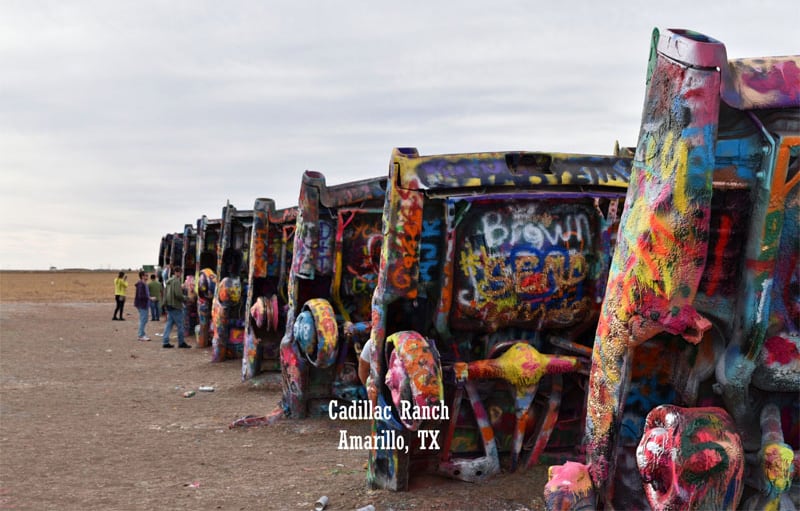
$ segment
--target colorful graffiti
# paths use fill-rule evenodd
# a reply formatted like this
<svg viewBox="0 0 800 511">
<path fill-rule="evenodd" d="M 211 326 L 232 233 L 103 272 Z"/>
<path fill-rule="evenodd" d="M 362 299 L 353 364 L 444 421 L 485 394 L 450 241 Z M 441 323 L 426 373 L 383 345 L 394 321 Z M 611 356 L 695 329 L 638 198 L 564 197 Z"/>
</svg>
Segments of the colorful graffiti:
<svg viewBox="0 0 800 511">
<path fill-rule="evenodd" d="M 745 509 L 762 509 L 766 511 L 775 511 L 795 508 L 787 493 L 792 484 L 792 480 L 797 474 L 798 465 L 800 461 L 800 452 L 793 452 L 792 447 L 784 441 L 784 436 L 781 421 L 781 413 L 779 407 L 773 403 L 769 403 L 762 408 L 760 423 L 762 433 L 761 448 L 758 452 L 756 466 L 753 471 L 756 486 L 760 493 L 751 496 L 745 504 Z"/>
<path fill-rule="evenodd" d="M 318 246 L 315 254 L 316 268 L 316 272 L 322 275 L 331 275 L 333 271 L 334 263 L 335 229 L 333 223 L 325 219 L 320 219 L 318 226 Z"/>
<path fill-rule="evenodd" d="M 194 227 L 190 224 L 186 224 L 182 235 L 183 239 L 183 249 L 181 266 L 186 277 L 185 288 L 188 300 L 185 305 L 184 324 L 184 332 L 186 336 L 191 336 L 195 335 L 195 329 L 199 323 L 195 278 L 198 271 L 196 257 L 197 247 L 197 235 Z"/>
<path fill-rule="evenodd" d="M 287 299 L 288 262 L 291 257 L 297 213 L 297 207 L 276 210 L 274 201 L 267 199 L 256 199 L 254 206 L 245 308 L 243 310 L 244 337 L 242 363 L 242 381 L 251 379 L 263 371 L 276 371 L 280 369 L 279 358 L 279 349 L 280 337 L 285 326 L 285 307 Z"/>
<path fill-rule="evenodd" d="M 420 449 L 404 452 L 388 449 L 371 452 L 368 479 L 370 486 L 405 490 L 412 465 L 467 481 L 477 481 L 498 473 L 501 468 L 526 468 L 540 460 L 550 435 L 562 427 L 576 429 L 572 404 L 566 422 L 558 422 L 562 395 L 572 395 L 573 389 L 564 392 L 560 371 L 585 372 L 589 363 L 537 349 L 542 345 L 554 351 L 550 336 L 557 331 L 569 338 L 562 344 L 570 348 L 600 313 L 597 286 L 603 287 L 609 259 L 603 252 L 609 249 L 616 227 L 616 208 L 624 196 L 624 184 L 592 189 L 547 189 L 552 180 L 528 179 L 528 160 L 515 153 L 484 153 L 420 157 L 414 149 L 395 149 L 384 211 L 384 238 L 378 283 L 373 297 L 371 338 L 376 345 L 367 392 L 392 402 L 398 400 L 395 363 L 389 342 L 399 335 L 413 335 L 438 349 L 441 358 L 448 420 L 437 428 L 445 442 L 436 460 Z M 593 158 L 598 171 L 592 176 L 627 175 L 627 163 L 622 157 Z M 406 434 L 414 429 L 398 416 L 374 422 L 375 434 Z M 588 161 L 580 155 L 537 155 L 544 161 L 558 161 L 562 170 Z M 588 348 L 581 345 L 576 352 L 585 354 Z M 541 377 L 547 378 L 540 391 L 538 384 Z"/>
<path fill-rule="evenodd" d="M 545 327 L 569 327 L 587 317 L 594 303 L 592 289 L 586 289 L 594 276 L 592 263 L 598 222 L 593 207 L 575 203 L 566 204 L 542 201 L 534 205 L 504 205 L 496 209 L 480 209 L 473 213 L 472 223 L 465 217 L 457 235 L 463 241 L 457 254 L 458 268 L 455 279 L 456 299 L 455 319 L 468 318 L 477 319 L 495 328 L 538 320 Z"/>
<path fill-rule="evenodd" d="M 219 242 L 222 223 L 221 219 L 210 220 L 204 215 L 197 220 L 196 237 L 196 256 L 197 266 L 195 272 L 198 324 L 197 343 L 198 347 L 206 347 L 211 346 L 213 334 L 212 313 L 213 299 L 216 289 L 218 261 L 217 254 L 217 246 Z"/>
<path fill-rule="evenodd" d="M 213 326 L 212 353 L 211 358 L 212 362 L 220 362 L 230 358 L 244 358 L 245 325 L 248 313 L 245 309 L 246 297 L 251 296 L 249 288 L 249 274 L 252 239 L 252 227 L 258 216 L 253 210 L 238 210 L 228 202 L 223 209 L 222 229 L 217 248 L 218 259 L 217 274 L 219 279 L 211 310 Z"/>
<path fill-rule="evenodd" d="M 593 350 L 584 445 L 587 455 L 583 470 L 590 475 L 598 506 L 637 507 L 637 494 L 643 486 L 652 509 L 734 509 L 749 491 L 747 509 L 775 508 L 786 493 L 794 460 L 789 446 L 781 445 L 784 431 L 797 432 L 800 384 L 798 324 L 789 311 L 798 290 L 792 290 L 798 250 L 796 193 L 800 179 L 797 168 L 800 92 L 798 75 L 790 73 L 777 84 L 773 69 L 797 69 L 797 57 L 728 62 L 723 44 L 691 31 L 654 31 L 642 128 Z M 641 437 L 637 457 L 641 478 L 630 470 L 630 445 Z M 745 490 L 744 459 L 759 482 Z M 553 505 L 580 501 L 587 492 L 559 499 Z M 568 485 L 561 482 L 558 489 L 569 493 Z"/>
<path fill-rule="evenodd" d="M 385 197 L 386 178 L 378 178 L 327 187 L 323 174 L 307 170 L 301 184 L 292 263 L 289 271 L 286 329 L 280 345 L 283 386 L 282 410 L 287 417 L 297 418 L 324 413 L 332 397 L 345 401 L 362 398 L 364 390 L 357 377 L 357 352 L 369 331 L 370 303 L 374 286 L 378 251 L 381 245 L 380 214 Z"/>
<path fill-rule="evenodd" d="M 663 405 L 654 409 L 648 414 L 643 435 L 637 451 L 637 459 L 647 497 L 653 511 L 677 510 L 736 509 L 742 494 L 744 469 L 744 451 L 734 423 L 723 408 L 684 408 L 668 405 Z"/>
<path fill-rule="evenodd" d="M 322 299 L 311 299 L 304 305 L 293 326 L 293 335 L 301 351 L 313 366 L 323 368 L 330 367 L 334 362 L 337 354 L 338 342 L 338 329 L 333 310 L 328 302 Z"/>
<path fill-rule="evenodd" d="M 440 246 L 443 233 L 443 223 L 441 218 L 423 219 L 420 246 L 419 279 L 423 285 L 438 280 L 440 264 Z"/>
<path fill-rule="evenodd" d="M 577 371 L 580 365 L 579 359 L 573 357 L 542 354 L 527 343 L 515 343 L 496 359 L 480 360 L 469 363 L 459 362 L 455 363 L 453 368 L 458 381 L 500 379 L 510 384 L 514 391 L 514 403 L 515 423 L 513 433 L 513 443 L 511 455 L 511 470 L 517 470 L 524 437 L 529 425 L 529 410 L 538 390 L 540 380 L 545 376 Z"/>
<path fill-rule="evenodd" d="M 596 496 L 594 487 L 586 465 L 568 460 L 565 464 L 552 466 L 548 470 L 548 481 L 544 488 L 544 496 L 546 508 L 551 511 L 589 510 L 596 509 Z"/>
<path fill-rule="evenodd" d="M 242 329 L 234 329 L 231 316 L 233 310 L 240 305 L 242 294 L 242 288 L 240 278 L 225 277 L 219 283 L 213 301 L 212 311 L 213 325 L 212 353 L 211 362 L 220 362 L 231 356 L 231 345 L 237 344 L 241 345 L 243 339 L 236 334 Z"/>
<path fill-rule="evenodd" d="M 389 209 L 389 215 L 384 221 L 384 225 L 391 235 L 384 234 L 385 243 L 383 245 L 381 257 L 386 261 L 385 269 L 389 272 L 386 287 L 383 292 L 414 299 L 418 290 L 413 285 L 419 272 L 418 251 L 421 235 L 422 205 L 422 197 L 420 193 L 395 188 L 396 191 Z"/>
<path fill-rule="evenodd" d="M 587 185 L 626 186 L 628 182 L 630 167 L 623 157 L 609 165 L 608 157 L 597 156 L 526 152 L 528 153 L 478 153 L 466 155 L 453 154 L 424 159 L 411 160 L 410 173 L 405 175 L 403 184 L 419 188 L 449 188 L 463 186 L 473 187 L 492 186 L 533 187 L 543 185 Z"/>
<path fill-rule="evenodd" d="M 760 373 L 756 386 L 765 390 L 791 391 L 800 392 L 798 364 L 789 357 L 786 364 L 776 363 L 758 364 L 767 340 L 770 329 L 778 337 L 786 340 L 786 346 L 790 348 L 793 343 L 797 351 L 800 324 L 787 313 L 786 305 L 796 299 L 789 296 L 793 275 L 796 281 L 797 267 L 787 268 L 786 262 L 798 260 L 800 241 L 798 234 L 798 198 L 800 194 L 800 176 L 797 156 L 800 151 L 800 135 L 781 136 L 778 141 L 772 141 L 772 158 L 768 160 L 766 174 L 756 190 L 748 242 L 744 248 L 746 257 L 742 295 L 736 317 L 735 332 L 731 340 L 731 345 L 719 362 L 717 374 L 727 408 L 741 428 L 747 429 L 747 423 L 753 420 L 749 392 L 756 369 Z M 775 338 L 772 342 L 773 348 L 783 343 Z M 784 284 L 782 292 L 774 290 Z M 764 354 L 769 357 L 770 349 Z"/>
<path fill-rule="evenodd" d="M 229 203 L 218 221 L 199 220 L 195 250 L 188 230 L 162 238 L 158 260 L 165 270 L 195 254 L 197 303 L 200 347 L 213 337 L 212 361 L 225 360 L 243 343 L 242 378 L 253 378 L 267 358 L 280 365 L 283 395 L 280 409 L 267 418 L 243 418 L 238 425 L 270 423 L 280 416 L 299 418 L 324 411 L 333 398 L 347 402 L 365 398 L 356 373 L 357 356 L 368 337 L 374 345 L 366 391 L 370 404 L 392 412 L 372 421 L 372 438 L 394 438 L 402 442 L 370 449 L 367 478 L 370 487 L 405 490 L 412 473 L 427 470 L 468 481 L 571 456 L 583 462 L 550 467 L 544 498 L 548 509 L 736 509 L 791 509 L 797 505 L 800 437 L 800 56 L 728 60 L 724 44 L 686 29 L 653 32 L 642 123 L 634 157 L 580 155 L 534 152 L 495 152 L 421 156 L 412 148 L 394 149 L 388 177 L 327 186 L 321 172 L 304 172 L 297 208 L 276 212 L 272 200 L 258 198 L 252 217 L 252 236 Z M 424 452 L 426 440 L 443 439 L 440 453 Z M 404 409 L 426 410 L 410 417 Z"/>
<path fill-rule="evenodd" d="M 372 295 L 376 284 L 379 267 L 382 238 L 380 211 L 348 210 L 340 210 L 336 243 L 336 273 L 333 288 L 334 298 L 346 321 L 364 322 L 370 320 Z"/>
<path fill-rule="evenodd" d="M 269 212 L 275 207 L 274 202 L 270 199 L 256 199 L 253 210 L 253 224 L 250 261 L 251 261 L 251 278 L 262 278 L 267 276 L 267 269 L 270 263 L 269 259 L 269 237 L 270 233 L 269 228 Z"/>
<path fill-rule="evenodd" d="M 204 268 L 199 271 L 199 275 L 196 281 L 197 308 L 198 312 L 199 330 L 197 337 L 197 343 L 199 347 L 206 347 L 211 345 L 211 339 L 213 336 L 211 325 L 213 299 L 216 291 L 216 281 L 217 277 L 214 271 L 210 268 Z"/>
<path fill-rule="evenodd" d="M 386 385 L 392 397 L 392 401 L 397 410 L 402 410 L 405 404 L 415 408 L 425 408 L 438 407 L 444 398 L 443 391 L 441 370 L 439 362 L 439 355 L 436 348 L 415 332 L 398 332 L 387 339 L 387 345 L 391 348 L 386 378 Z M 422 423 L 421 419 L 401 413 L 400 419 L 404 426 L 412 431 L 416 431 Z"/>
<path fill-rule="evenodd" d="M 681 336 L 696 344 L 711 325 L 693 308 L 692 303 L 705 264 L 709 235 L 712 159 L 707 147 L 713 147 L 717 119 L 709 114 L 719 102 L 719 78 L 717 74 L 682 68 L 665 60 L 659 60 L 652 75 L 643 123 L 648 129 L 642 133 L 634 162 L 626 207 L 622 215 L 617 247 L 613 259 L 594 346 L 590 382 L 586 430 L 587 458 L 595 486 L 605 490 L 604 498 L 611 500 L 609 475 L 614 474 L 615 444 L 621 424 L 624 395 L 629 380 L 633 348 L 662 331 Z M 675 100 L 687 102 L 683 108 L 697 109 L 699 104 L 707 116 L 681 117 L 682 122 L 664 123 L 661 116 L 675 110 Z"/>
</svg>

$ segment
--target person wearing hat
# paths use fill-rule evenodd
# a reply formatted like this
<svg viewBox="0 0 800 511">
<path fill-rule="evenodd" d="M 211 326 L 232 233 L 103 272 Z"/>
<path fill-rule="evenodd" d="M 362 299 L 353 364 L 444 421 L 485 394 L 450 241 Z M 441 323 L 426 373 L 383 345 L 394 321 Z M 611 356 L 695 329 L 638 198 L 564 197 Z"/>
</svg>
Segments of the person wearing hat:
<svg viewBox="0 0 800 511">
<path fill-rule="evenodd" d="M 191 348 L 191 346 L 184 341 L 184 304 L 186 301 L 186 297 L 183 292 L 182 283 L 182 268 L 178 266 L 172 269 L 172 274 L 165 284 L 164 295 L 164 305 L 167 311 L 167 319 L 163 339 L 162 348 L 172 348 L 175 346 L 170 343 L 169 337 L 174 324 L 176 326 L 179 348 Z"/>
</svg>

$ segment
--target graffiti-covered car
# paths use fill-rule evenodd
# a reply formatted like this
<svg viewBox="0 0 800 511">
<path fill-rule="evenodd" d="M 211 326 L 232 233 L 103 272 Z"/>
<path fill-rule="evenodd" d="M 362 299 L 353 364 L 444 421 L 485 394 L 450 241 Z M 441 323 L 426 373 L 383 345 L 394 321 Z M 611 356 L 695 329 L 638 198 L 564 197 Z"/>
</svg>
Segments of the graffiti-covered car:
<svg viewBox="0 0 800 511">
<path fill-rule="evenodd" d="M 368 335 L 371 315 L 370 305 L 377 275 L 382 234 L 381 224 L 386 185 L 386 176 L 329 186 L 320 172 L 306 171 L 303 175 L 298 203 L 297 229 L 295 233 L 293 255 L 288 285 L 288 305 L 285 333 L 280 345 L 283 387 L 282 410 L 287 417 L 296 418 L 325 413 L 334 401 L 343 404 L 363 395 L 364 391 L 357 374 L 357 356 Z"/>
<path fill-rule="evenodd" d="M 217 281 L 212 306 L 212 362 L 219 362 L 229 359 L 241 359 L 243 352 L 245 323 L 248 315 L 245 309 L 246 287 L 248 282 L 250 246 L 252 239 L 253 210 L 238 210 L 228 202 L 223 211 L 221 233 L 218 249 Z"/>
<path fill-rule="evenodd" d="M 169 233 L 162 237 L 159 244 L 158 255 L 158 265 L 157 265 L 159 269 L 164 268 L 169 262 L 169 251 L 168 247 L 171 247 L 171 241 L 173 234 Z"/>
<path fill-rule="evenodd" d="M 216 286 L 218 267 L 221 256 L 220 244 L 222 231 L 222 218 L 209 219 L 205 214 L 197 220 L 196 239 L 196 260 L 195 283 L 197 302 L 198 325 L 197 342 L 198 347 L 207 347 L 211 345 L 212 339 L 212 307 Z M 223 208 L 223 216 L 225 212 Z"/>
<path fill-rule="evenodd" d="M 181 233 L 168 233 L 162 237 L 159 247 L 158 267 L 161 273 L 162 279 L 169 276 L 170 268 L 174 265 L 180 264 L 183 252 L 183 241 Z"/>
<path fill-rule="evenodd" d="M 197 271 L 196 256 L 196 245 L 197 239 L 195 227 L 191 224 L 185 224 L 181 237 L 182 252 L 179 264 L 183 269 L 183 275 L 185 276 L 184 287 L 186 292 L 187 300 L 185 304 L 184 325 L 184 331 L 186 336 L 194 336 L 196 327 L 199 323 L 198 315 L 197 300 L 195 277 Z"/>
<path fill-rule="evenodd" d="M 511 470 L 537 463 L 555 443 L 554 457 L 572 456 L 581 434 L 587 362 L 596 325 L 630 168 L 627 157 L 531 152 L 499 152 L 420 156 L 415 148 L 393 150 L 385 208 L 381 267 L 373 300 L 371 339 L 374 346 L 368 383 L 374 444 L 370 450 L 368 480 L 372 487 L 406 490 L 410 473 L 429 471 L 474 482 L 500 472 L 502 465 Z"/>
<path fill-rule="evenodd" d="M 190 224 L 185 224 L 182 232 L 169 233 L 162 238 L 159 248 L 158 265 L 159 280 L 164 283 L 172 274 L 172 268 L 181 267 L 186 278 L 183 285 L 188 300 L 186 304 L 186 313 L 184 317 L 184 334 L 188 336 L 194 335 L 194 329 L 198 322 L 196 297 L 194 279 L 196 268 L 196 233 L 194 227 Z"/>
<path fill-rule="evenodd" d="M 286 324 L 286 310 L 288 302 L 288 286 L 289 270 L 292 258 L 296 225 L 297 207 L 276 209 L 274 200 L 260 198 L 255 201 L 253 213 L 252 242 L 250 248 L 248 282 L 245 309 L 248 318 L 245 323 L 244 344 L 242 363 L 242 380 L 249 380 L 263 371 L 280 371 L 280 343 Z"/>
<path fill-rule="evenodd" d="M 798 252 L 800 245 L 800 56 L 729 59 L 723 43 L 689 30 L 654 30 L 641 128 L 601 315 L 595 335 L 588 393 L 584 447 L 587 459 L 552 468 L 544 494 L 550 509 L 606 508 L 705 509 L 794 509 L 788 498 L 800 444 L 800 276 Z"/>
</svg>

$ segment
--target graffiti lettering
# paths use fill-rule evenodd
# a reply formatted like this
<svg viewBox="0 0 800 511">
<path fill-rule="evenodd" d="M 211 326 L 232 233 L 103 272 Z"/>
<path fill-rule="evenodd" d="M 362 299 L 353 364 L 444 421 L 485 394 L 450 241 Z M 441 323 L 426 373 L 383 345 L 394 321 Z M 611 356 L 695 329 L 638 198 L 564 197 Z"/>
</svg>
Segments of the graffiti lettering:
<svg viewBox="0 0 800 511">
<path fill-rule="evenodd" d="M 423 220 L 422 240 L 420 246 L 420 282 L 429 282 L 435 279 L 435 274 L 438 269 L 438 243 L 442 236 L 441 229 L 442 221 L 438 218 L 431 221 Z"/>
<path fill-rule="evenodd" d="M 367 295 L 371 296 L 377 280 L 377 274 L 371 273 L 373 274 L 368 274 L 355 276 L 351 279 L 345 291 L 352 295 Z"/>
<path fill-rule="evenodd" d="M 397 288 L 408 288 L 411 283 L 411 274 L 416 258 L 420 232 L 418 225 L 412 222 L 404 222 L 402 225 L 402 230 L 398 230 L 395 237 L 397 245 L 398 256 L 399 262 L 393 275 L 395 279 L 393 283 Z"/>
<path fill-rule="evenodd" d="M 620 160 L 613 168 L 603 167 L 595 167 L 583 166 L 578 169 L 576 173 L 577 181 L 580 182 L 582 178 L 592 183 L 608 183 L 618 181 L 628 182 L 630 178 L 630 169 Z"/>
<path fill-rule="evenodd" d="M 560 223 L 548 213 L 537 214 L 534 207 L 529 210 L 513 210 L 510 217 L 503 212 L 487 212 L 481 219 L 481 229 L 488 248 L 493 249 L 520 243 L 525 243 L 542 250 L 546 243 L 550 245 L 558 245 L 569 242 L 574 239 L 579 244 L 586 240 L 591 240 L 591 224 L 586 214 L 580 213 L 565 215 Z M 507 222 L 511 217 L 511 224 Z"/>
<path fill-rule="evenodd" d="M 386 258 L 385 265 L 387 276 L 387 286 L 396 293 L 411 297 L 416 297 L 418 291 L 413 284 L 414 279 L 418 278 L 417 271 L 419 258 L 418 247 L 421 240 L 422 216 L 421 196 L 417 192 L 396 189 L 396 196 L 391 200 L 400 202 L 403 206 L 398 206 L 396 218 L 387 219 L 388 236 L 384 241 L 386 249 Z"/>
<path fill-rule="evenodd" d="M 319 220 L 319 249 L 316 255 L 317 259 L 316 270 L 323 275 L 331 275 L 333 267 L 333 259 L 335 239 L 335 230 L 329 221 Z"/>
<path fill-rule="evenodd" d="M 546 315 L 546 320 L 560 324 L 570 324 L 587 313 L 591 301 L 584 289 L 589 270 L 584 253 L 554 248 L 544 253 L 531 245 L 518 246 L 512 253 L 493 255 L 482 245 L 476 251 L 468 241 L 459 255 L 459 273 L 457 277 L 458 297 L 458 309 L 464 316 L 493 321 L 528 321 L 542 314 Z"/>
<path fill-rule="evenodd" d="M 473 208 L 472 213 L 461 222 L 458 235 L 460 252 L 456 254 L 459 269 L 456 273 L 454 283 L 457 316 L 504 324 L 540 318 L 546 326 L 571 326 L 587 315 L 591 307 L 592 284 L 594 276 L 591 256 L 596 242 L 594 228 L 598 222 L 597 211 L 588 203 L 539 201 L 533 204 L 514 203 L 491 209 L 483 205 Z"/>
</svg>

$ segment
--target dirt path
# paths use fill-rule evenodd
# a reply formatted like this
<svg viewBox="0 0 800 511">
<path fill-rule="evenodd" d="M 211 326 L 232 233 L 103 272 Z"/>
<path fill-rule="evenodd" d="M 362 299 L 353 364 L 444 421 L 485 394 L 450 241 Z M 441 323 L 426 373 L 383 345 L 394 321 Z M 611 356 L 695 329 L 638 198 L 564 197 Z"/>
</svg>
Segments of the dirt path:
<svg viewBox="0 0 800 511">
<path fill-rule="evenodd" d="M 367 433 L 368 423 L 314 419 L 282 422 L 270 427 L 230 430 L 227 426 L 233 419 L 252 414 L 265 414 L 276 406 L 281 396 L 277 378 L 264 378 L 257 384 L 241 383 L 239 362 L 211 363 L 209 350 L 163 350 L 156 334 L 165 323 L 150 322 L 147 331 L 153 342 L 137 342 L 135 309 L 128 310 L 126 322 L 111 322 L 112 303 L 61 303 L 53 304 L 0 302 L 0 509 L 117 510 L 215 510 L 313 509 L 315 500 L 325 494 L 331 499 L 327 510 L 354 509 L 372 503 L 377 510 L 430 509 L 541 509 L 544 469 L 499 477 L 482 484 L 467 484 L 430 477 L 417 478 L 411 492 L 369 491 L 365 485 L 366 452 L 336 450 L 340 428 L 355 434 Z M 188 399 L 182 395 L 201 386 L 214 386 L 214 392 L 198 392 Z"/>
</svg>

